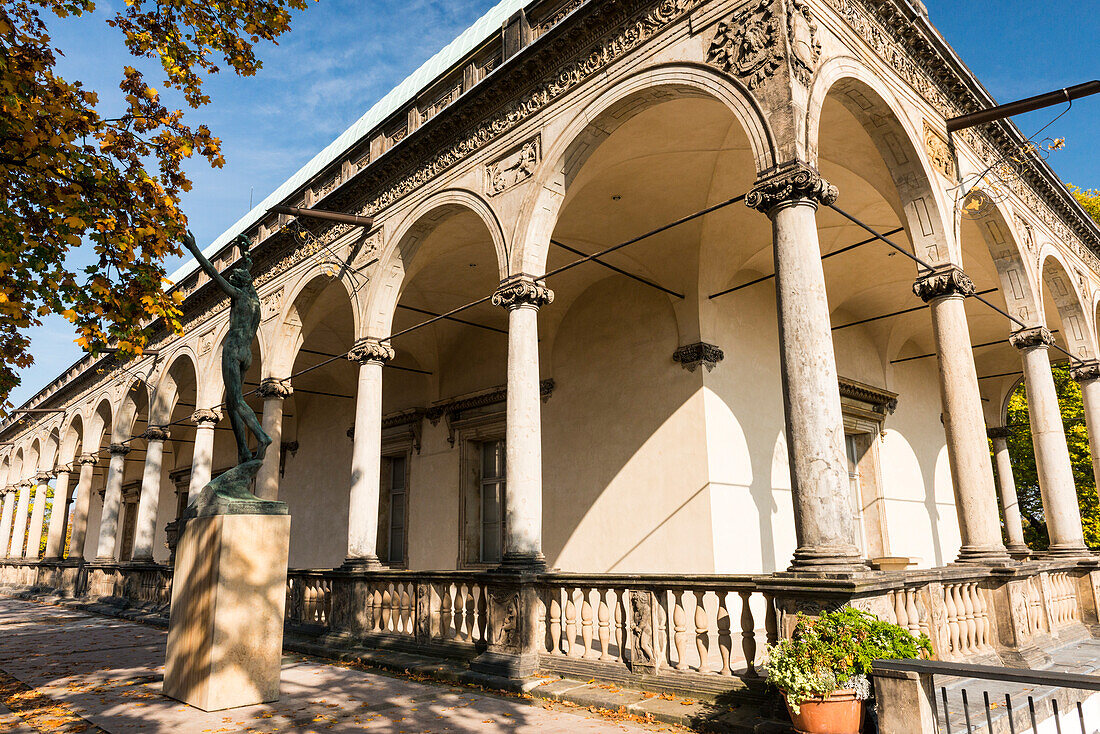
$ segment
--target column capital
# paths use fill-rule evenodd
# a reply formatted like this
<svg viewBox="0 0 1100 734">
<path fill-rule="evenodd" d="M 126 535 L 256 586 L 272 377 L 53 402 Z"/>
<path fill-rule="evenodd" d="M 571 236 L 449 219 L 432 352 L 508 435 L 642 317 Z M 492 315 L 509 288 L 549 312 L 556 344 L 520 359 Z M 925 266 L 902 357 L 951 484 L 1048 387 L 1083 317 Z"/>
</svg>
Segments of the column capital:
<svg viewBox="0 0 1100 734">
<path fill-rule="evenodd" d="M 395 350 L 388 344 L 380 340 L 372 338 L 365 338 L 357 341 L 347 355 L 348 360 L 362 365 L 370 363 L 385 364 L 395 358 Z"/>
<path fill-rule="evenodd" d="M 832 205 L 840 195 L 838 189 L 821 176 L 815 168 L 800 161 L 796 161 L 778 166 L 759 176 L 753 187 L 746 196 L 745 202 L 748 207 L 766 213 L 783 204 L 799 201 L 810 201 L 815 204 Z"/>
<path fill-rule="evenodd" d="M 197 425 L 200 426 L 205 423 L 212 425 L 216 424 L 222 420 L 222 414 L 219 410 L 212 408 L 197 409 L 190 417 L 190 420 Z"/>
<path fill-rule="evenodd" d="M 1050 330 L 1044 326 L 1040 326 L 1021 329 L 1015 332 L 1010 336 L 1009 340 L 1012 346 L 1020 350 L 1024 350 L 1041 347 L 1044 348 L 1048 347 L 1054 343 L 1054 338 Z"/>
<path fill-rule="evenodd" d="M 48 472 L 38 472 L 35 476 L 35 481 L 39 484 L 46 484 L 56 476 L 55 472 L 50 471 Z"/>
<path fill-rule="evenodd" d="M 269 378 L 263 378 L 258 389 L 259 396 L 264 399 L 285 399 L 290 397 L 293 393 L 293 389 L 289 378 L 284 379 L 280 378 Z"/>
<path fill-rule="evenodd" d="M 108 448 L 109 453 L 113 456 L 125 456 L 130 453 L 132 449 L 128 445 L 115 443 L 112 443 Z"/>
<path fill-rule="evenodd" d="M 150 425 L 142 435 L 142 437 L 147 441 L 158 441 L 162 442 L 168 440 L 170 437 L 170 432 L 168 426 L 162 426 Z"/>
<path fill-rule="evenodd" d="M 1100 379 L 1100 361 L 1094 360 L 1090 360 L 1081 363 L 1072 368 L 1071 372 L 1074 380 L 1080 383 L 1082 383 Z"/>
<path fill-rule="evenodd" d="M 90 465 L 94 466 L 98 463 L 98 459 L 96 455 L 87 453 L 81 455 L 74 460 L 74 464 L 82 466 L 86 465 Z"/>
<path fill-rule="evenodd" d="M 0 495 L 7 495 L 16 494 L 18 491 L 18 485 L 9 485 L 0 489 Z"/>
<path fill-rule="evenodd" d="M 953 265 L 946 265 L 923 275 L 914 283 L 913 292 L 926 303 L 942 298 L 954 296 L 967 297 L 974 295 L 976 289 L 974 283 L 963 270 Z"/>
<path fill-rule="evenodd" d="M 74 470 L 75 462 L 69 464 L 59 465 L 56 470 L 56 475 L 65 474 L 71 474 Z"/>
<path fill-rule="evenodd" d="M 17 490 L 28 489 L 34 485 L 28 480 L 23 480 L 13 485 L 13 488 Z"/>
<path fill-rule="evenodd" d="M 553 302 L 555 294 L 541 281 L 536 281 L 531 275 L 521 274 L 504 279 L 492 297 L 493 305 L 511 311 L 519 308 L 526 307 L 538 309 Z"/>
<path fill-rule="evenodd" d="M 987 434 L 990 439 L 1008 439 L 1012 434 L 1011 428 L 1006 427 L 992 427 L 987 430 Z"/>
</svg>

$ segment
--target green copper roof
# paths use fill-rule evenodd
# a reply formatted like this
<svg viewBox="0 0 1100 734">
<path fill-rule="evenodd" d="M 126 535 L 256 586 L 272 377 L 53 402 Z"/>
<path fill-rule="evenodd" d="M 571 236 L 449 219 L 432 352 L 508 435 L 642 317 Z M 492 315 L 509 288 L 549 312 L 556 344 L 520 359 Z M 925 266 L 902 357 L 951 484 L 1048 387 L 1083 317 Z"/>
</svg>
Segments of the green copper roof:
<svg viewBox="0 0 1100 734">
<path fill-rule="evenodd" d="M 526 6 L 530 0 L 502 0 L 457 38 L 425 63 L 373 106 L 355 123 L 248 213 L 229 228 L 204 250 L 206 257 L 212 257 L 240 234 L 255 226 L 266 216 L 270 207 L 281 203 L 325 168 L 338 160 L 375 128 L 415 98 L 418 94 L 493 36 L 500 33 L 502 26 L 513 14 Z M 197 263 L 191 259 L 169 277 L 176 284 L 197 270 Z"/>
</svg>

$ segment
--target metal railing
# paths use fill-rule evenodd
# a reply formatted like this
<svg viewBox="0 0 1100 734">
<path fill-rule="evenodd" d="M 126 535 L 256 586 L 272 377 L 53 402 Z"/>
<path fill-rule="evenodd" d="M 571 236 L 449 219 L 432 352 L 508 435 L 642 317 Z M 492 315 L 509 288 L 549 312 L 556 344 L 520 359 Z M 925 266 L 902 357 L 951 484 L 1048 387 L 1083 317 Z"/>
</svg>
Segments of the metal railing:
<svg viewBox="0 0 1100 734">
<path fill-rule="evenodd" d="M 1100 728 L 1100 677 L 1049 670 L 1033 670 L 923 660 L 875 661 L 875 674 L 906 673 L 919 675 L 920 684 L 912 689 L 924 702 L 907 701 L 878 691 L 880 719 L 887 713 L 884 709 L 895 706 L 910 711 L 914 705 L 926 704 L 932 711 L 933 728 L 919 727 L 912 718 L 907 732 L 918 734 L 987 732 L 991 734 L 1078 734 L 1096 734 Z M 881 734 L 892 734 L 892 729 L 887 725 Z"/>
</svg>

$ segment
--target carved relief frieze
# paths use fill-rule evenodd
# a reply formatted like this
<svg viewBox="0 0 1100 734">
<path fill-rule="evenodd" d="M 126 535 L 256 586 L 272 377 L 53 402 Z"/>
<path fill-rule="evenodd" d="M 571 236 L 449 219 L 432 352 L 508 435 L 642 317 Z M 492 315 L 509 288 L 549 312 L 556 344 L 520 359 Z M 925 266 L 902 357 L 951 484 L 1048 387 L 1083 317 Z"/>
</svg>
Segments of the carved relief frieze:
<svg viewBox="0 0 1100 734">
<path fill-rule="evenodd" d="M 262 319 L 266 321 L 278 315 L 282 305 L 284 294 L 284 288 L 280 287 L 261 297 L 261 303 Z"/>
<path fill-rule="evenodd" d="M 214 348 L 214 330 L 211 329 L 200 337 L 197 350 L 200 357 L 210 354 Z"/>
<path fill-rule="evenodd" d="M 708 51 L 707 62 L 745 81 L 751 89 L 756 89 L 779 69 L 782 63 L 783 53 L 781 37 L 782 23 L 777 14 L 772 0 L 755 0 L 747 5 L 738 9 L 726 20 L 718 24 L 715 36 Z"/>
<path fill-rule="evenodd" d="M 485 170 L 487 196 L 496 196 L 532 177 L 541 158 L 541 135 L 537 135 L 509 151 L 504 157 L 486 165 Z"/>
<path fill-rule="evenodd" d="M 937 129 L 925 121 L 924 126 L 924 141 L 929 159 L 935 169 L 949 180 L 953 182 L 957 180 L 957 171 L 954 158 L 947 137 Z"/>
<path fill-rule="evenodd" d="M 822 45 L 818 35 L 818 26 L 808 4 L 802 0 L 791 0 L 791 6 L 787 17 L 788 37 L 793 75 L 808 87 L 822 55 Z"/>
<path fill-rule="evenodd" d="M 498 651 L 513 652 L 521 652 L 523 647 L 520 628 L 522 623 L 520 604 L 520 593 L 517 588 L 499 587 L 487 587 L 487 607 L 489 630 L 489 644 Z"/>
</svg>

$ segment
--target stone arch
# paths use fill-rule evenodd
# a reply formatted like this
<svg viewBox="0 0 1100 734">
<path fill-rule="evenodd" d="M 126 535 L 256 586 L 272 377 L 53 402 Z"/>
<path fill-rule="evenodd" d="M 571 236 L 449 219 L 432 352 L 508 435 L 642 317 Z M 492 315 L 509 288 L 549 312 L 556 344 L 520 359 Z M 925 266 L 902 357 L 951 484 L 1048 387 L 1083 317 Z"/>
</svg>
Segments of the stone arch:
<svg viewBox="0 0 1100 734">
<path fill-rule="evenodd" d="M 69 466 L 83 450 L 84 419 L 79 410 L 68 417 L 60 433 L 61 438 L 58 459 L 58 465 Z"/>
<path fill-rule="evenodd" d="M 40 460 L 42 456 L 42 437 L 35 437 L 31 441 L 24 454 L 23 475 L 22 479 L 27 480 L 32 480 L 37 472 Z"/>
<path fill-rule="evenodd" d="M 941 197 L 937 176 L 926 160 L 923 136 L 914 129 L 895 96 L 877 76 L 858 60 L 847 56 L 832 58 L 819 69 L 811 87 L 805 127 L 806 147 L 812 164 L 818 164 L 823 107 L 829 98 L 836 99 L 854 116 L 874 143 L 893 180 L 902 208 L 898 215 L 918 256 L 933 264 L 957 262 L 957 249 L 950 236 L 948 209 Z"/>
<path fill-rule="evenodd" d="M 449 189 L 434 194 L 415 207 L 394 231 L 379 257 L 380 262 L 374 279 L 369 288 L 362 328 L 356 331 L 357 338 L 368 337 L 382 338 L 390 332 L 394 314 L 403 287 L 414 274 L 413 266 L 420 245 L 437 226 L 454 215 L 471 211 L 484 225 L 495 249 L 500 280 L 508 275 L 509 248 L 501 222 L 492 207 L 481 197 L 470 191 L 462 189 Z"/>
<path fill-rule="evenodd" d="M 1008 312 L 1011 316 L 1028 325 L 1042 324 L 1044 319 L 1039 294 L 1036 289 L 1029 265 L 1036 251 L 1035 236 L 1030 224 L 1018 216 L 1014 217 L 1015 228 L 1010 225 L 1010 216 L 1006 207 L 982 189 L 976 187 L 970 191 L 960 207 L 961 214 L 977 228 L 995 267 Z M 960 222 L 961 241 L 965 241 L 965 235 Z M 1006 322 L 1010 330 L 1014 330 L 1013 322 Z"/>
<path fill-rule="evenodd" d="M 124 390 L 115 415 L 115 419 L 111 434 L 111 443 L 122 443 L 132 438 L 133 429 L 141 413 L 148 410 L 149 400 L 149 393 L 148 384 L 143 380 L 134 378 Z"/>
<path fill-rule="evenodd" d="M 151 425 L 163 426 L 170 424 L 172 414 L 180 397 L 181 386 L 190 377 L 194 383 L 196 392 L 199 384 L 197 360 L 190 348 L 185 347 L 176 351 L 168 360 L 166 366 L 157 379 L 152 391 L 153 396 L 149 413 L 149 421 Z"/>
<path fill-rule="evenodd" d="M 42 453 L 39 459 L 39 472 L 51 472 L 55 471 L 58 461 L 58 455 L 60 444 L 60 433 L 59 428 L 55 428 L 48 430 L 42 444 Z"/>
<path fill-rule="evenodd" d="M 532 183 L 515 231 L 514 241 L 516 245 L 510 261 L 510 273 L 543 273 L 549 249 L 549 241 L 567 197 L 570 183 L 602 141 L 633 116 L 646 109 L 676 98 L 701 97 L 714 99 L 724 104 L 739 123 L 749 142 L 758 174 L 776 164 L 774 137 L 763 113 L 751 95 L 737 83 L 713 69 L 684 64 L 651 67 L 639 72 L 603 93 L 578 113 L 554 141 L 545 142 L 545 154 Z"/>
<path fill-rule="evenodd" d="M 0 461 L 0 491 L 4 490 L 11 482 L 11 469 L 12 455 L 9 450 Z M 6 538 L 0 538 L 0 544 L 6 541 Z"/>
<path fill-rule="evenodd" d="M 1041 285 L 1044 293 L 1049 293 L 1055 305 L 1061 324 L 1061 335 L 1067 349 L 1076 357 L 1083 360 L 1096 358 L 1096 346 L 1089 327 L 1089 321 L 1077 287 L 1060 253 L 1052 246 L 1046 246 L 1040 255 L 1041 269 Z"/>
<path fill-rule="evenodd" d="M 105 436 L 109 437 L 113 429 L 115 412 L 111 401 L 107 396 L 103 396 L 99 400 L 94 409 L 89 415 L 86 433 L 84 437 L 84 453 L 97 454 L 103 447 L 103 440 Z"/>
<path fill-rule="evenodd" d="M 312 308 L 321 296 L 339 285 L 346 293 L 352 316 L 352 336 L 357 339 L 361 332 L 360 325 L 361 320 L 360 305 L 362 298 L 355 285 L 346 277 L 331 278 L 319 265 L 302 274 L 287 292 L 283 307 L 275 322 L 267 331 L 270 358 L 263 361 L 263 377 L 285 378 L 290 375 L 297 355 L 308 334 L 325 315 Z"/>
</svg>

